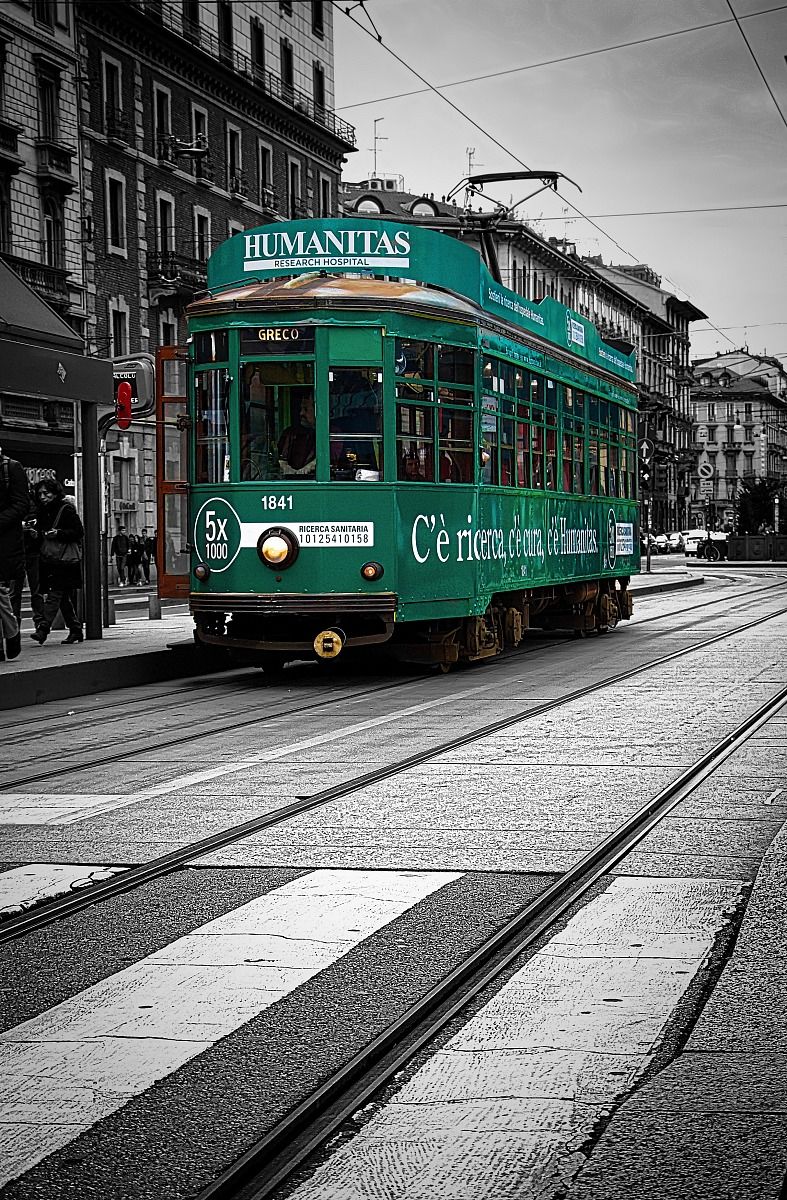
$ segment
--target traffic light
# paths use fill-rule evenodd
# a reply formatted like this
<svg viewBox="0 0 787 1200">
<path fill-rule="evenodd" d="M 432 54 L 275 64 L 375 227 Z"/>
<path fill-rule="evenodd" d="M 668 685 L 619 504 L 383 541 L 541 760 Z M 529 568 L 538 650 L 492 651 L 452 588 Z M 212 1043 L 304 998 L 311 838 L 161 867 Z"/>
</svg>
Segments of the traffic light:
<svg viewBox="0 0 787 1200">
<path fill-rule="evenodd" d="M 132 391 L 131 384 L 127 381 L 121 381 L 118 385 L 117 390 L 115 410 L 115 415 L 116 423 L 119 429 L 124 430 L 130 426 L 132 418 Z"/>
<path fill-rule="evenodd" d="M 644 491 L 650 490 L 651 484 L 651 473 L 652 469 L 650 463 L 641 461 L 639 475 L 641 489 Z"/>
</svg>

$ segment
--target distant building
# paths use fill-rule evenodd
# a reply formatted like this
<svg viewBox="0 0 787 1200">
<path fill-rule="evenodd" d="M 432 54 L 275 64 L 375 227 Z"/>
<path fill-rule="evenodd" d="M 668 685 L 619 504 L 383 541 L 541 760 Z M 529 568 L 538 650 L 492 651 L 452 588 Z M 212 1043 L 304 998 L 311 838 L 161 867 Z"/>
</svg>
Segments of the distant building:
<svg viewBox="0 0 787 1200">
<path fill-rule="evenodd" d="M 787 374 L 780 360 L 752 355 L 747 351 L 732 351 L 712 358 L 693 361 L 695 381 L 690 392 L 695 434 L 696 467 L 707 463 L 713 471 L 706 480 L 696 470 L 692 479 L 692 517 L 701 524 L 708 523 L 713 527 L 733 526 L 736 500 L 742 481 L 765 481 L 777 493 L 787 494 Z M 754 375 L 751 368 L 759 362 L 763 370 Z"/>
</svg>

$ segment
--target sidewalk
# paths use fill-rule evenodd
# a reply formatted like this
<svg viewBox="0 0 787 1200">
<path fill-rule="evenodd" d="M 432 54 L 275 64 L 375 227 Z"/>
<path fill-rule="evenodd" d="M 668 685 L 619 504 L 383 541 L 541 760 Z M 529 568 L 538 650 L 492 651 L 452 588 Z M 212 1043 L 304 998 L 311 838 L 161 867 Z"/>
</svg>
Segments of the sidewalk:
<svg viewBox="0 0 787 1200">
<path fill-rule="evenodd" d="M 155 594 L 155 587 L 121 589 L 112 587 L 110 594 L 115 604 L 116 624 L 103 630 L 103 638 L 68 646 L 61 645 L 67 630 L 52 630 L 46 643 L 39 647 L 28 635 L 34 630 L 29 608 L 23 608 L 22 652 L 18 659 L 0 664 L 0 711 L 124 687 L 201 674 L 230 668 L 223 657 L 214 662 L 194 645 L 193 622 L 185 604 L 162 601 L 161 620 L 149 620 L 147 616 L 149 597 Z M 645 595 L 703 583 L 702 575 L 677 567 L 633 577 L 631 587 L 633 594 Z"/>
</svg>

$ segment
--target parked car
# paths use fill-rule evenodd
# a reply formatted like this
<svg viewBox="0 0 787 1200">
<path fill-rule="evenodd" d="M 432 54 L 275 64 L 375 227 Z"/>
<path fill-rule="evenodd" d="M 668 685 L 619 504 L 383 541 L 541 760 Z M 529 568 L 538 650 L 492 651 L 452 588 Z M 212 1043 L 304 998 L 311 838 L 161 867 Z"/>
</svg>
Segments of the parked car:
<svg viewBox="0 0 787 1200">
<path fill-rule="evenodd" d="M 667 535 L 668 541 L 668 549 L 670 553 L 683 553 L 685 546 L 684 535 L 678 531 L 672 531 Z"/>
<path fill-rule="evenodd" d="M 668 535 L 665 533 L 660 533 L 655 536 L 655 547 L 657 552 L 661 554 L 668 554 L 670 550 Z"/>
<path fill-rule="evenodd" d="M 694 556 L 706 558 L 710 561 L 716 561 L 726 557 L 727 547 L 727 534 L 721 531 L 709 531 L 705 529 L 699 529 L 684 532 L 685 554 L 689 556 Z"/>
</svg>

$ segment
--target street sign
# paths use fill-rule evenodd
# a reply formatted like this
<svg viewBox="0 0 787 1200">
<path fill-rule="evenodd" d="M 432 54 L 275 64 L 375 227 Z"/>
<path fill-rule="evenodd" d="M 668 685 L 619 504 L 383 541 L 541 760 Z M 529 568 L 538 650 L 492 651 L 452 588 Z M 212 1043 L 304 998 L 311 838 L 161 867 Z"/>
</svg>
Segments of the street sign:
<svg viewBox="0 0 787 1200">
<path fill-rule="evenodd" d="M 706 480 L 711 480 L 714 475 L 714 467 L 708 462 L 702 462 L 698 468 L 698 473 L 701 479 Z"/>
<path fill-rule="evenodd" d="M 709 498 L 713 496 L 713 480 L 701 479 L 699 485 L 699 496 Z"/>
<path fill-rule="evenodd" d="M 654 451 L 654 444 L 652 440 L 648 438 L 642 438 L 639 443 L 639 456 L 643 462 L 648 463 L 652 458 Z"/>
</svg>

